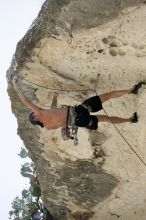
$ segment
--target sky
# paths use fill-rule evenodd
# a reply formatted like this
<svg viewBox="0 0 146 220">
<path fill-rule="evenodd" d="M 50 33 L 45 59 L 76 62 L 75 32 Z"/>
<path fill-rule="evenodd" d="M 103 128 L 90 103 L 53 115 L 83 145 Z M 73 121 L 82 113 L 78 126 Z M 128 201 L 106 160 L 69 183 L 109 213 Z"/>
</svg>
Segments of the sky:
<svg viewBox="0 0 146 220">
<path fill-rule="evenodd" d="M 38 14 L 44 1 L 45 0 L 0 0 L 0 29 L 1 27 L 0 36 L 0 98 L 1 102 L 0 115 L 1 116 L 0 121 L 0 171 L 0 220 L 8 220 L 8 213 L 11 209 L 11 203 L 16 196 L 20 194 L 23 189 L 27 186 L 28 182 L 27 178 L 22 177 L 20 173 L 21 166 L 25 161 L 17 155 L 23 146 L 23 143 L 17 134 L 17 120 L 11 111 L 11 104 L 7 93 L 7 89 L 6 72 L 10 66 L 11 61 L 12 57 L 15 52 L 16 45 L 21 38 L 22 38 L 29 28 L 31 24 Z"/>
</svg>

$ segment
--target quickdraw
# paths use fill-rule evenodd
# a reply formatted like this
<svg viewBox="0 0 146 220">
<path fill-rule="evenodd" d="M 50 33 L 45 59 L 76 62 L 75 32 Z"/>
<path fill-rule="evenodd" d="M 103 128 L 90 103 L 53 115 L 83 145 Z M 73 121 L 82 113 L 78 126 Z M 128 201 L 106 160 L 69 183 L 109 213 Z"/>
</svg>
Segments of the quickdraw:
<svg viewBox="0 0 146 220">
<path fill-rule="evenodd" d="M 78 126 L 76 126 L 75 121 L 76 114 L 75 110 L 75 106 L 68 106 L 67 117 L 66 126 L 62 128 L 61 127 L 61 132 L 63 140 L 66 141 L 70 139 L 74 140 L 74 146 L 77 146 L 79 142 L 78 141 L 77 134 L 78 130 Z M 70 119 L 70 124 L 69 121 L 69 117 Z"/>
</svg>

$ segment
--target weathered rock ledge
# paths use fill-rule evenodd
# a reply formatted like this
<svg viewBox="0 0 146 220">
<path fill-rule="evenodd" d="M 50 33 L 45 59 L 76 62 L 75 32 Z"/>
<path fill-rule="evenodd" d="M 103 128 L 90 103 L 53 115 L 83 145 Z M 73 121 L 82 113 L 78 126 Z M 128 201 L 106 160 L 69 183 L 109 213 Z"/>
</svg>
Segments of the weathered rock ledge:
<svg viewBox="0 0 146 220">
<path fill-rule="evenodd" d="M 73 105 L 80 102 L 90 96 L 95 94 L 95 88 L 98 94 L 113 90 L 129 88 L 139 81 L 146 80 L 146 30 L 145 26 L 146 14 L 146 7 L 141 0 L 71 0 L 51 0 L 45 2 L 38 16 L 24 37 L 18 44 L 10 67 L 7 73 L 8 85 L 8 91 L 12 105 L 12 110 L 18 120 L 18 133 L 27 147 L 36 166 L 42 191 L 42 198 L 45 204 L 56 220 L 71 220 L 75 219 L 86 220 L 90 219 L 97 220 L 122 219 L 145 220 L 146 216 L 145 206 L 146 202 L 146 169 L 120 136 L 112 125 L 100 124 L 98 131 L 90 132 L 85 129 L 79 129 L 79 146 L 73 146 L 72 141 L 63 142 L 60 133 L 60 129 L 51 131 L 31 126 L 27 119 L 29 111 L 20 101 L 13 87 L 12 80 L 15 74 L 22 78 L 20 87 L 31 100 L 42 108 L 49 108 L 54 92 L 58 92 L 58 106 L 65 105 Z M 146 162 L 145 142 L 146 120 L 145 88 L 143 87 L 137 96 L 133 95 L 127 95 L 118 99 L 111 100 L 103 106 L 109 114 L 127 118 L 137 110 L 139 117 L 139 124 L 123 124 L 118 127 L 128 141 Z"/>
</svg>

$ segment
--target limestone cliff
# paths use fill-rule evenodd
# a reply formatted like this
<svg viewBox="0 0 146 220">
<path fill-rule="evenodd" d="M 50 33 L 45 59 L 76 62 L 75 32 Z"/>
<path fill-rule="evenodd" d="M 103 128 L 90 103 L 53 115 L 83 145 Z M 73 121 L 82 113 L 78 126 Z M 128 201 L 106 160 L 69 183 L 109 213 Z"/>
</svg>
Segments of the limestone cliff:
<svg viewBox="0 0 146 220">
<path fill-rule="evenodd" d="M 61 137 L 59 129 L 50 131 L 33 126 L 27 120 L 29 109 L 24 106 L 19 99 L 13 87 L 12 80 L 14 75 L 21 77 L 21 88 L 32 101 L 42 108 L 49 108 L 54 92 L 58 92 L 58 106 L 65 105 L 74 105 L 95 94 L 95 89 L 100 94 L 113 90 L 130 88 L 136 83 L 142 80 L 146 80 L 146 7 L 142 0 L 50 0 L 45 2 L 38 16 L 24 37 L 18 44 L 10 67 L 7 74 L 8 84 L 8 91 L 12 105 L 12 110 L 18 120 L 18 133 L 27 147 L 36 166 L 42 191 L 42 199 L 53 216 L 55 220 L 86 220 L 111 220 L 119 219 L 146 220 L 146 168 L 111 124 L 101 123 L 98 130 L 90 132 L 85 129 L 79 129 L 79 146 L 74 146 L 72 141 L 64 142 Z M 118 99 L 111 100 L 103 105 L 109 115 L 116 115 L 122 117 L 129 117 L 137 110 L 139 117 L 139 124 L 122 124 L 117 127 L 134 149 L 146 163 L 146 150 L 145 146 L 146 140 L 146 92 L 144 86 L 137 95 L 126 95 Z"/>
</svg>

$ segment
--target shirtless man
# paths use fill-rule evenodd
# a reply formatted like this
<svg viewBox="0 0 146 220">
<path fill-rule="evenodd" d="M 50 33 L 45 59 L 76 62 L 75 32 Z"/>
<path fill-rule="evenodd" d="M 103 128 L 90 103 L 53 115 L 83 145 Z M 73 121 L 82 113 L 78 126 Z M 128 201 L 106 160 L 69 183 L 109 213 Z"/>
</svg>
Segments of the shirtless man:
<svg viewBox="0 0 146 220">
<path fill-rule="evenodd" d="M 144 82 L 140 82 L 133 87 L 129 89 L 116 91 L 112 91 L 98 96 L 94 96 L 86 100 L 81 104 L 76 106 L 75 108 L 76 116 L 76 125 L 79 127 L 85 127 L 88 129 L 92 130 L 96 130 L 98 127 L 98 123 L 103 122 L 113 123 L 115 124 L 127 122 L 132 123 L 137 123 L 138 121 L 137 113 L 134 113 L 131 117 L 127 118 L 122 118 L 114 116 L 110 117 L 109 117 L 105 115 L 90 115 L 90 112 L 96 112 L 102 110 L 102 104 L 112 98 L 117 98 L 130 93 L 137 94 L 139 89 L 143 86 Z M 67 114 L 67 108 L 57 108 L 57 107 L 46 110 L 39 107 L 32 103 L 32 101 L 30 100 L 24 95 L 20 91 L 17 86 L 18 82 L 18 80 L 14 79 L 13 82 L 15 89 L 17 92 L 19 97 L 24 104 L 31 109 L 32 112 L 30 113 L 29 118 L 30 123 L 34 125 L 38 125 L 42 127 L 46 127 L 49 130 L 55 129 L 66 126 Z M 52 107 L 54 107 L 57 103 L 57 96 L 55 95 L 53 99 Z"/>
</svg>

